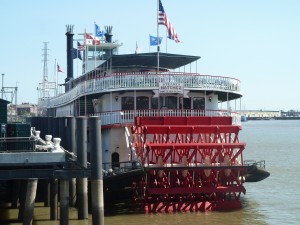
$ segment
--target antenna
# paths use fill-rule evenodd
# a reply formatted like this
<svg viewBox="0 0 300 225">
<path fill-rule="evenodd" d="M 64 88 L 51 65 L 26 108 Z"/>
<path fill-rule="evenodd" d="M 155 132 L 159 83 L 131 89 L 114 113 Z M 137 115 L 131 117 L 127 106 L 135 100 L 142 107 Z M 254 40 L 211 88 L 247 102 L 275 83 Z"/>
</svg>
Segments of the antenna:
<svg viewBox="0 0 300 225">
<path fill-rule="evenodd" d="M 3 87 L 4 83 L 4 73 L 2 73 L 2 82 L 1 95 L 2 100 L 3 99 L 4 89 L 4 85 Z"/>
<path fill-rule="evenodd" d="M 47 48 L 48 42 L 43 42 L 44 44 L 44 48 L 42 49 L 43 51 L 43 65 L 44 63 L 43 70 L 43 81 L 48 81 L 48 66 L 47 64 L 49 60 L 48 59 L 48 51 L 49 49 Z"/>
<path fill-rule="evenodd" d="M 39 93 L 39 99 L 45 99 L 55 95 L 54 94 L 56 90 L 56 82 L 52 82 L 48 81 L 48 55 L 49 57 L 48 50 L 49 52 L 48 46 L 48 42 L 43 42 L 44 46 L 43 50 L 42 48 L 43 54 L 42 53 L 43 59 L 43 61 L 42 59 L 43 65 L 43 79 L 41 83 L 39 83 L 39 85 L 37 89 Z"/>
</svg>

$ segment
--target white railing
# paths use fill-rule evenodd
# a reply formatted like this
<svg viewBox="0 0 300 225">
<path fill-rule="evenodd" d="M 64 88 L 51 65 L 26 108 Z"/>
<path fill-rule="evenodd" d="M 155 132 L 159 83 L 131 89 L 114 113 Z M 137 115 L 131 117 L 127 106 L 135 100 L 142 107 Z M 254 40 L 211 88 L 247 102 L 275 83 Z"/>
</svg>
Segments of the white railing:
<svg viewBox="0 0 300 225">
<path fill-rule="evenodd" d="M 130 110 L 120 111 L 106 112 L 90 114 L 89 116 L 99 116 L 101 119 L 101 124 L 103 125 L 124 124 L 133 123 L 136 116 L 210 116 L 214 117 L 221 116 L 228 116 L 232 117 L 232 124 L 237 125 L 241 125 L 241 117 L 239 113 L 230 111 L 222 110 L 205 110 L 207 111 L 201 110 L 175 110 L 169 109 L 163 110 L 151 109 L 149 110 Z"/>
<path fill-rule="evenodd" d="M 153 90 L 158 89 L 160 83 L 183 83 L 185 90 L 202 90 L 223 91 L 240 93 L 240 81 L 234 78 L 208 75 L 202 75 L 195 73 L 178 73 L 172 72 L 165 73 L 141 72 L 139 73 L 115 73 L 109 76 L 87 80 L 78 84 L 69 91 L 51 99 L 43 100 L 39 100 L 39 107 L 55 107 L 67 104 L 82 96 L 95 93 L 100 93 L 112 91 L 117 91 L 139 89 L 148 89 Z"/>
</svg>

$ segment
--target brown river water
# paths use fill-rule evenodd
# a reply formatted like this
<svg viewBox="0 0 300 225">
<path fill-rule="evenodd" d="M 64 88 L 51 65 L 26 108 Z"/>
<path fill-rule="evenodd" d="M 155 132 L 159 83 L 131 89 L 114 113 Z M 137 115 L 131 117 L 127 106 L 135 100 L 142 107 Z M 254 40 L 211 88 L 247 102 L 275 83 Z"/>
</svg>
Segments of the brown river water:
<svg viewBox="0 0 300 225">
<path fill-rule="evenodd" d="M 242 198 L 243 209 L 229 212 L 199 212 L 143 214 L 126 210 L 121 211 L 116 208 L 105 209 L 104 225 L 183 225 L 187 224 L 191 225 L 202 224 L 242 225 L 289 224 L 300 224 L 300 166 L 299 162 L 300 156 L 300 120 L 276 121 L 278 120 L 268 120 L 266 121 L 249 121 L 242 124 L 243 129 L 240 133 L 240 141 L 245 141 L 247 144 L 244 154 L 244 159 L 266 160 L 266 169 L 272 174 L 267 179 L 257 183 L 246 183 L 245 185 L 247 192 Z M 50 209 L 38 203 L 35 208 L 33 225 L 59 225 L 59 221 L 49 221 Z M 11 224 L 23 224 L 16 221 L 18 214 L 17 209 L 2 208 L 0 212 L 0 225 Z M 92 217 L 90 214 L 88 220 L 77 220 L 77 212 L 75 208 L 70 208 L 69 215 L 69 225 L 92 225 Z"/>
</svg>

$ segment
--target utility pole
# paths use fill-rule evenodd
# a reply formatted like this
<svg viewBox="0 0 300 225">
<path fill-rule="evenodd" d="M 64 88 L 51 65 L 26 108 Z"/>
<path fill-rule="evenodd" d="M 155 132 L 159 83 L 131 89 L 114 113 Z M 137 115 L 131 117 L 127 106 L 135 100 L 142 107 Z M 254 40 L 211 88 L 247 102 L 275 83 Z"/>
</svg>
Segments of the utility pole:
<svg viewBox="0 0 300 225">
<path fill-rule="evenodd" d="M 2 84 L 1 93 L 1 97 L 3 100 L 4 90 L 4 85 L 3 87 L 4 83 L 4 73 L 2 73 Z"/>
<path fill-rule="evenodd" d="M 15 101 L 15 115 L 17 115 L 17 92 L 18 90 L 17 83 L 15 87 L 5 87 L 4 84 L 4 73 L 2 73 L 2 83 L 1 94 L 1 98 L 6 100 L 10 102 L 10 104 L 13 104 L 14 99 Z M 12 112 L 10 109 L 10 118 L 12 121 Z M 9 100 L 7 94 L 10 94 L 10 98 Z M 12 109 L 12 107 L 9 108 Z"/>
<path fill-rule="evenodd" d="M 4 99 L 5 97 L 5 100 L 10 101 L 11 105 L 13 102 L 14 99 L 15 101 L 15 105 L 17 105 L 17 94 L 18 88 L 17 86 L 13 87 L 5 87 L 4 84 L 4 75 L 6 74 L 2 73 L 2 83 L 1 94 L 1 98 Z M 10 97 L 12 98 L 8 99 L 8 96 L 7 98 L 6 94 L 10 94 L 11 95 Z"/>
</svg>

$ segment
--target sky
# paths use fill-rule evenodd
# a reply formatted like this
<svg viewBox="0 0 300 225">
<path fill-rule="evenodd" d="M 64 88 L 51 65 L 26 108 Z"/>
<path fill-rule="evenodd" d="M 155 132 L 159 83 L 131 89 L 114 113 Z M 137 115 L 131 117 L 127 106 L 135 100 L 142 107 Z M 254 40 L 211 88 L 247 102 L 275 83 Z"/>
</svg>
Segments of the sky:
<svg viewBox="0 0 300 225">
<path fill-rule="evenodd" d="M 227 76 L 241 80 L 242 102 L 242 109 L 249 110 L 300 110 L 300 55 L 300 0 L 190 0 L 186 1 L 176 0 L 161 0 L 168 17 L 176 30 L 183 43 L 176 43 L 170 40 L 166 42 L 164 37 L 161 49 L 170 53 L 200 56 L 196 72 L 205 75 Z M 113 26 L 113 39 L 117 40 L 123 44 L 119 51 L 120 54 L 134 53 L 137 44 L 141 52 L 157 51 L 155 47 L 149 47 L 149 34 L 156 35 L 157 0 L 91 0 L 87 1 L 71 0 L 25 0 L 1 0 L 0 19 L 1 36 L 0 73 L 4 75 L 4 87 L 18 87 L 17 103 L 37 103 L 38 95 L 37 88 L 43 77 L 43 42 L 48 42 L 48 74 L 49 80 L 55 80 L 54 64 L 56 59 L 60 66 L 66 70 L 66 24 L 74 25 L 74 39 L 82 38 L 79 34 L 86 31 L 94 34 L 94 22 L 102 27 L 109 24 Z M 64 82 L 66 74 L 58 73 L 58 83 Z M 165 34 L 165 26 L 160 26 L 159 30 L 160 34 Z"/>
</svg>

